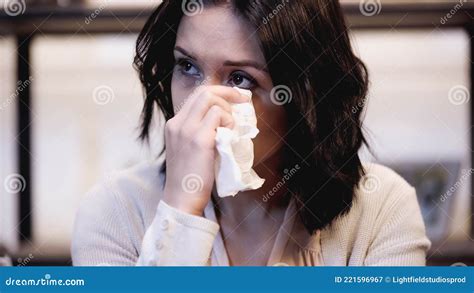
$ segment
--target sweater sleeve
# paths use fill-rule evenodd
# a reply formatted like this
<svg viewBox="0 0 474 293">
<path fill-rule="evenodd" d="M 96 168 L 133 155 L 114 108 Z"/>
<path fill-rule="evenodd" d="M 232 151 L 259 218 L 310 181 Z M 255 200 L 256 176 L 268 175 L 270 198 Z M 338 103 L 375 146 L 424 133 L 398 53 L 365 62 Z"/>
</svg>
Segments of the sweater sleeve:
<svg viewBox="0 0 474 293">
<path fill-rule="evenodd" d="M 148 265 L 171 266 L 175 265 L 182 266 L 202 266 L 209 265 L 209 260 L 214 241 L 219 230 L 217 223 L 201 217 L 185 213 L 167 205 L 164 201 L 160 201 L 157 209 L 157 213 L 151 225 L 148 229 L 144 237 L 140 256 L 137 265 Z"/>
<path fill-rule="evenodd" d="M 78 266 L 150 266 L 192 265 L 197 266 L 207 265 L 214 241 L 219 229 L 218 224 L 207 219 L 182 212 L 168 205 L 164 201 L 159 201 L 154 219 L 146 231 L 143 239 L 138 240 L 141 244 L 141 249 L 135 245 L 134 233 L 129 232 L 139 223 L 131 222 L 139 218 L 137 214 L 132 217 L 128 214 L 134 208 L 122 206 L 120 199 L 104 185 L 96 187 L 84 198 L 76 215 L 71 248 L 73 265 Z"/>
<path fill-rule="evenodd" d="M 421 214 L 416 195 L 416 191 L 413 187 L 409 187 L 407 192 L 401 195 L 391 206 L 387 211 L 378 229 L 378 232 L 370 247 L 365 260 L 365 265 L 370 266 L 424 266 L 426 263 L 426 253 L 431 244 L 430 240 L 426 237 L 424 223 Z"/>
</svg>

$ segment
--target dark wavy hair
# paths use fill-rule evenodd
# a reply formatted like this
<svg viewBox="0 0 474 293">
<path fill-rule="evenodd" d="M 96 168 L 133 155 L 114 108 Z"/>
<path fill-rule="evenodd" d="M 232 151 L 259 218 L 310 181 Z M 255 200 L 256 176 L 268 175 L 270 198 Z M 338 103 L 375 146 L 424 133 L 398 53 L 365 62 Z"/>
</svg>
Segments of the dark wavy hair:
<svg viewBox="0 0 474 293">
<path fill-rule="evenodd" d="M 148 140 L 155 104 L 162 112 L 166 120 L 172 118 L 174 114 L 171 96 L 171 81 L 174 62 L 173 52 L 177 31 L 185 9 L 203 9 L 198 6 L 225 5 L 254 26 L 274 85 L 286 85 L 292 93 L 292 101 L 284 105 L 291 129 L 285 140 L 290 147 L 285 156 L 288 166 L 298 164 L 300 168 L 288 183 L 288 189 L 297 200 L 299 215 L 307 230 L 312 233 L 331 224 L 334 219 L 347 213 L 355 199 L 355 192 L 364 172 L 358 153 L 359 148 L 366 142 L 362 129 L 361 114 L 365 104 L 368 87 L 368 74 L 365 65 L 353 53 L 346 24 L 338 1 L 332 0 L 188 0 L 165 0 L 152 14 L 138 37 L 134 65 L 138 72 L 145 91 L 144 107 L 142 112 L 141 139 Z"/>
</svg>

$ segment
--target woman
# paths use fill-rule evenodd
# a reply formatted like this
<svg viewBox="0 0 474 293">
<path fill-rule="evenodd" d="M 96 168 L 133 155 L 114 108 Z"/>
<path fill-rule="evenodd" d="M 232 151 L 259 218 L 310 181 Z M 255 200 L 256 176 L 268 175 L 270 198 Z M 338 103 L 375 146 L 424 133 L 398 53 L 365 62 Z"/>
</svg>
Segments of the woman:
<svg viewBox="0 0 474 293">
<path fill-rule="evenodd" d="M 146 92 L 141 137 L 148 139 L 156 105 L 165 116 L 165 150 L 155 162 L 142 164 L 96 186 L 83 202 L 77 216 L 72 247 L 73 263 L 77 265 L 353 265 L 424 265 L 429 245 L 414 189 L 390 169 L 374 164 L 362 164 L 357 152 L 365 141 L 361 128 L 361 115 L 366 99 L 368 80 L 365 65 L 353 54 L 339 2 L 323 0 L 279 1 L 274 0 L 194 1 L 167 0 L 151 16 L 138 38 L 135 64 Z M 260 132 L 255 141 L 255 171 L 266 180 L 261 189 L 239 192 L 235 197 L 218 198 L 214 187 L 215 138 L 217 127 L 233 127 L 231 104 L 244 102 L 247 98 L 231 87 L 251 90 Z M 197 177 L 198 189 L 184 188 L 190 175 Z"/>
</svg>

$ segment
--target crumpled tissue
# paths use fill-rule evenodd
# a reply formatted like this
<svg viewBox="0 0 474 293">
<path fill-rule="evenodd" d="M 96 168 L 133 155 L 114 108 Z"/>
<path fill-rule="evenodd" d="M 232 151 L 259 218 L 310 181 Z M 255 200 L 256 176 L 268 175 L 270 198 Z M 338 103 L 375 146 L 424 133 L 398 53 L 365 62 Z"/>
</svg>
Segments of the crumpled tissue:
<svg viewBox="0 0 474 293">
<path fill-rule="evenodd" d="M 248 190 L 254 190 L 260 188 L 263 184 L 265 180 L 259 177 L 252 168 L 254 160 L 254 152 L 252 139 L 256 137 L 259 132 L 257 125 L 257 120 L 254 107 L 252 101 L 252 93 L 253 92 L 235 87 L 241 94 L 249 97 L 249 101 L 244 103 L 232 104 L 232 114 L 235 124 L 233 129 L 222 127 L 217 128 L 216 143 L 217 155 L 215 165 L 215 176 L 217 193 L 219 197 L 235 196 L 238 192 Z"/>
</svg>

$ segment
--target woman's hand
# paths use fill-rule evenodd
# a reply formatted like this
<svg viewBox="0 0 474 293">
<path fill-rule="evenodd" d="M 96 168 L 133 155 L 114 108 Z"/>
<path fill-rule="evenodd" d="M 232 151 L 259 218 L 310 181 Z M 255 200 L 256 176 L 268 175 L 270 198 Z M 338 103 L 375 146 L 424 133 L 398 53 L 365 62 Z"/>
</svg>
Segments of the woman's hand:
<svg viewBox="0 0 474 293">
<path fill-rule="evenodd" d="M 234 124 L 230 103 L 241 103 L 247 101 L 248 97 L 243 96 L 236 90 L 230 87 L 220 86 L 201 86 L 185 102 L 181 110 L 171 119 L 166 124 L 165 131 L 166 153 L 166 181 L 164 191 L 164 199 L 166 203 L 185 212 L 201 216 L 210 198 L 214 181 L 215 145 L 216 127 L 225 127 L 232 128 Z"/>
</svg>

